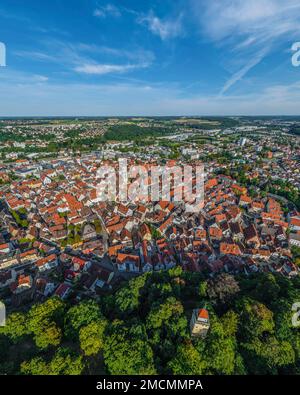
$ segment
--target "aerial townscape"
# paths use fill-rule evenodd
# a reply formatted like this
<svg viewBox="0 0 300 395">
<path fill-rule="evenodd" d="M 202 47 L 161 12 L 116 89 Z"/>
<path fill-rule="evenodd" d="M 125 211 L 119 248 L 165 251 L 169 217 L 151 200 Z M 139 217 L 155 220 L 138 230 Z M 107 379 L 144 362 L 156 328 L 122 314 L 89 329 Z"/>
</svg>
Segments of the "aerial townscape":
<svg viewBox="0 0 300 395">
<path fill-rule="evenodd" d="M 1 387 L 18 392 L 83 392 L 178 391 L 257 392 L 265 382 L 266 388 L 284 392 L 299 384 L 300 366 L 300 0 L 281 0 L 1 0 L 0 5 L 0 369 Z"/>
<path fill-rule="evenodd" d="M 300 300 L 300 167 L 300 119 L 296 117 L 157 117 L 80 118 L 1 118 L 0 127 L 0 299 L 6 307 L 7 315 L 6 325 L 0 328 L 0 373 L 7 374 L 293 374 L 300 372 L 300 331 L 292 323 L 292 305 Z M 135 165 L 159 164 L 167 167 L 204 164 L 204 203 L 199 213 L 184 211 L 184 202 L 171 201 L 101 201 L 97 192 L 97 170 L 105 164 L 117 168 L 120 157 Z"/>
</svg>

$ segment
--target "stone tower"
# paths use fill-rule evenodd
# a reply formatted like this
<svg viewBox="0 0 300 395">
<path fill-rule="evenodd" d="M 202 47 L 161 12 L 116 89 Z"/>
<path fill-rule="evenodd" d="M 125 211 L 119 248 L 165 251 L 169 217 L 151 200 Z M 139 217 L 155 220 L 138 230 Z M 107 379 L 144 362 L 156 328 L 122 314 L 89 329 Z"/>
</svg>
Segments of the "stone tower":
<svg viewBox="0 0 300 395">
<path fill-rule="evenodd" d="M 193 312 L 190 323 L 191 335 L 192 337 L 197 338 L 205 338 L 210 327 L 209 318 L 209 314 L 207 310 L 208 309 L 202 308 L 200 309 L 194 309 Z"/>
</svg>

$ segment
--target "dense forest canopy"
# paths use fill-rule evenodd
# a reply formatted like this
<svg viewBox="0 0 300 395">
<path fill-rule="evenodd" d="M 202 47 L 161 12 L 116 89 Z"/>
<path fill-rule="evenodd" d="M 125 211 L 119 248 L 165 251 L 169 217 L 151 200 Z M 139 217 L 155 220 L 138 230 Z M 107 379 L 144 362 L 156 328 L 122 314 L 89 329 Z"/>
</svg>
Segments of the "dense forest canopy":
<svg viewBox="0 0 300 395">
<path fill-rule="evenodd" d="M 6 326 L 0 330 L 0 374 L 7 374 L 113 374 L 215 374 L 219 375 L 242 374 L 300 374 L 300 329 L 292 325 L 292 305 L 300 300 L 300 277 L 290 280 L 280 275 L 264 274 L 235 277 L 225 274 L 206 280 L 201 274 L 184 272 L 178 266 L 169 271 L 142 275 L 130 281 L 113 294 L 101 297 L 99 303 L 93 300 L 82 301 L 76 305 L 53 298 L 32 307 L 27 311 L 14 312 L 9 315 Z M 210 328 L 206 339 L 191 339 L 189 326 L 192 310 L 204 306 L 210 311 Z"/>
<path fill-rule="evenodd" d="M 300 135 L 300 127 L 296 125 L 295 125 L 290 129 L 289 133 L 296 135 Z"/>
</svg>

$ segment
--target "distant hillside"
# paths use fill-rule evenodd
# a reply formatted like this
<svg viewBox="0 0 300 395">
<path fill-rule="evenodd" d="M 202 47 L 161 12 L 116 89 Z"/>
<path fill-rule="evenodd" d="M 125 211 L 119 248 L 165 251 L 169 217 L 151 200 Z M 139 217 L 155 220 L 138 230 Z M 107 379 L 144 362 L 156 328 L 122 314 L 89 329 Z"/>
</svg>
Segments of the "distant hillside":
<svg viewBox="0 0 300 395">
<path fill-rule="evenodd" d="M 164 127 L 143 127 L 133 124 L 125 124 L 119 125 L 111 126 L 105 134 L 105 138 L 108 140 L 122 141 L 129 140 L 135 140 L 142 139 L 146 137 L 153 137 L 162 136 L 172 132 L 172 129 Z"/>
<path fill-rule="evenodd" d="M 299 126 L 296 126 L 292 127 L 289 131 L 290 134 L 296 135 L 300 135 L 300 128 Z"/>
<path fill-rule="evenodd" d="M 210 117 L 208 118 L 182 118 L 174 120 L 176 123 L 189 127 L 197 129 L 207 130 L 216 129 L 224 129 L 229 128 L 236 127 L 240 125 L 240 121 L 236 119 L 223 117 Z"/>
</svg>

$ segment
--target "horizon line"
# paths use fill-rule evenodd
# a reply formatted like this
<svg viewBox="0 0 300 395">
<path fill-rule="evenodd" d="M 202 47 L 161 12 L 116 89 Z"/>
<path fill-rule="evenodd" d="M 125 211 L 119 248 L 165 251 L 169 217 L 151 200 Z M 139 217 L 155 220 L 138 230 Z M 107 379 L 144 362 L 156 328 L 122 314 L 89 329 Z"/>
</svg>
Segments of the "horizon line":
<svg viewBox="0 0 300 395">
<path fill-rule="evenodd" d="M 214 117 L 219 118 L 223 117 L 234 118 L 245 118 L 249 117 L 253 118 L 258 117 L 256 118 L 269 117 L 290 117 L 288 118 L 296 117 L 300 117 L 300 114 L 287 115 L 281 114 L 275 114 L 277 115 L 272 114 L 254 115 L 210 115 L 206 114 L 202 115 L 183 115 L 178 114 L 176 115 L 18 115 L 4 116 L 0 116 L 0 120 L 5 119 L 9 119 L 18 118 L 23 119 L 27 118 L 29 119 L 36 118 L 40 119 L 53 118 L 173 118 L 177 117 L 184 118 L 186 117 L 193 118 Z"/>
</svg>

